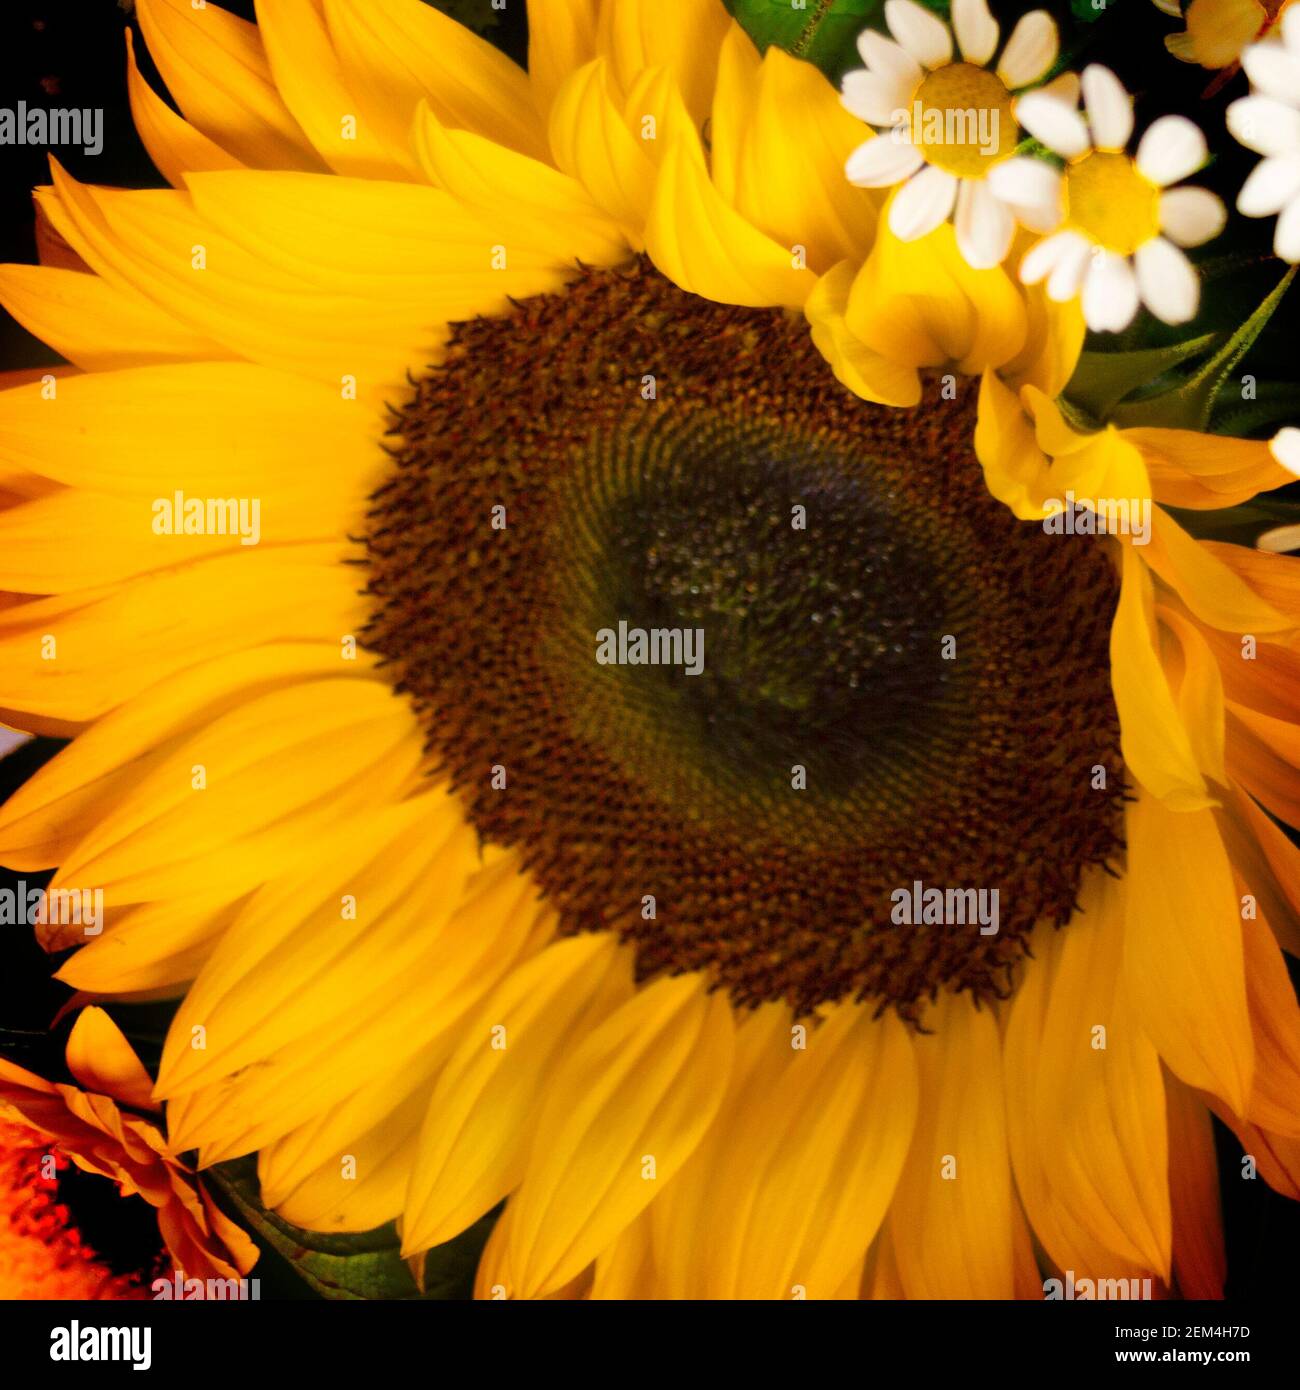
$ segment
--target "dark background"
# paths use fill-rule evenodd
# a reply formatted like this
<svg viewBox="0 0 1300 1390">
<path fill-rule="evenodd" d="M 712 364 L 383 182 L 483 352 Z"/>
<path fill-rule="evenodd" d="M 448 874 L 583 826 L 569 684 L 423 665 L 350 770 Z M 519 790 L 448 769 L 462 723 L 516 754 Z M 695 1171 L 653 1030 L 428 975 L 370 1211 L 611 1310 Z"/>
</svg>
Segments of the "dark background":
<svg viewBox="0 0 1300 1390">
<path fill-rule="evenodd" d="M 114 0 L 5 0 L 0 9 L 0 106 L 97 107 L 104 110 L 104 149 L 96 158 L 66 147 L 57 156 L 79 180 L 133 187 L 164 185 L 134 132 L 126 94 L 124 30 L 131 6 Z M 1228 1297 L 1253 1298 L 1290 1294 L 1294 1281 L 1294 1254 L 1300 1249 L 1300 1206 L 1277 1195 L 1261 1180 L 1240 1180 L 1240 1149 L 1231 1133 L 1216 1122 L 1229 1263 Z M 67 1021 L 50 1033 L 50 1021 L 70 992 L 50 978 L 59 961 L 45 956 L 27 931 L 8 932 L 0 962 L 0 1048 L 10 1059 L 51 1076 L 61 1073 Z M 1214 75 L 1164 57 L 1161 36 L 1180 27 L 1145 0 L 1128 0 L 1122 16 L 1109 15 L 1098 25 L 1124 23 L 1122 46 L 1101 36 L 1109 60 L 1139 97 L 1139 118 L 1170 109 L 1218 121 L 1224 100 L 1247 91 L 1239 75 L 1207 116 L 1202 94 Z M 1267 255 L 1273 219 L 1243 226 L 1234 219 L 1235 270 L 1210 281 L 1202 317 L 1176 337 L 1235 322 L 1275 284 L 1282 268 Z M 49 180 L 43 149 L 0 145 L 0 261 L 36 261 L 30 189 Z M 129 1268 L 142 1238 L 139 1224 L 153 1221 L 138 1199 L 122 1203 L 108 1183 L 77 1183 L 78 1219 L 109 1258 L 118 1243 Z M 1288 384 L 1300 376 L 1300 307 L 1289 299 L 1242 368 Z M 521 63 L 527 51 L 524 0 L 510 0 L 504 12 L 492 12 L 487 0 L 447 0 L 444 8 L 456 9 Z M 0 314 L 0 370 L 46 365 L 62 360 L 5 315 Z M 1211 139 L 1221 158 L 1195 181 L 1218 189 L 1229 205 L 1255 158 L 1216 133 Z M 148 1064 L 155 1064 L 169 1009 L 153 1006 L 113 1010 Z M 0 803 L 59 748 L 57 741 L 39 739 L 0 761 Z M 265 1297 L 310 1297 L 288 1267 L 271 1253 L 256 1268 Z M 149 80 L 162 89 L 137 30 L 136 53 Z M 252 0 L 228 0 L 224 7 L 251 19 Z M 993 1 L 1007 33 L 1013 9 L 1030 9 Z M 1166 332 L 1146 324 L 1144 346 Z M 16 876 L 0 869 L 0 886 L 11 886 Z M 1159 89 L 1149 90 L 1153 74 L 1159 74 Z M 1053 6 L 1065 21 L 1068 8 Z M 1124 347 L 1113 337 L 1104 347 Z"/>
</svg>

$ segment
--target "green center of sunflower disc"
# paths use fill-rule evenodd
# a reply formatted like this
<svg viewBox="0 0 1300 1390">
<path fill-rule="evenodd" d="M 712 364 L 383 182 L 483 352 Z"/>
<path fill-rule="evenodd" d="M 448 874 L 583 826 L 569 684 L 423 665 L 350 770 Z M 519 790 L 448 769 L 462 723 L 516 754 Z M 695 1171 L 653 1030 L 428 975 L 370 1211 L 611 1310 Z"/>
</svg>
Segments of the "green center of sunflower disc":
<svg viewBox="0 0 1300 1390">
<path fill-rule="evenodd" d="M 1107 655 L 1116 581 L 1101 546 L 1020 523 L 988 495 L 972 451 L 974 389 L 961 386 L 910 412 L 869 405 L 839 386 L 802 325 L 782 312 L 717 305 L 681 292 L 642 262 L 627 271 L 585 271 L 562 293 L 522 301 L 511 315 L 456 326 L 442 365 L 421 381 L 393 429 L 394 469 L 375 497 L 367 534 L 374 615 L 366 636 L 423 718 L 431 769 L 450 778 L 484 840 L 517 848 L 569 931 L 614 930 L 635 946 L 641 976 L 699 968 L 745 1005 L 783 998 L 802 1011 L 846 996 L 889 1002 L 908 1017 L 939 984 L 1004 995 L 1034 923 L 1069 919 L 1082 870 L 1115 854 L 1121 766 Z"/>
</svg>

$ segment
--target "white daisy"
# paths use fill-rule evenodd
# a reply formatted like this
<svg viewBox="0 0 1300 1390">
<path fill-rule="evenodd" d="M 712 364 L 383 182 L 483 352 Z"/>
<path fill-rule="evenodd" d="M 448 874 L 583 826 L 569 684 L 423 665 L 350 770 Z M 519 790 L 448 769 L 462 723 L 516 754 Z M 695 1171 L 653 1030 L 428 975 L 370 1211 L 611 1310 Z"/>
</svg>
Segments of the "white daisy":
<svg viewBox="0 0 1300 1390">
<path fill-rule="evenodd" d="M 1046 279 L 1048 297 L 1064 303 L 1081 293 L 1084 319 L 1093 331 L 1121 331 L 1132 321 L 1141 300 L 1152 313 L 1169 324 L 1184 323 L 1196 314 L 1200 290 L 1198 274 L 1180 248 L 1199 245 L 1220 233 L 1227 215 L 1220 199 L 1204 189 L 1170 187 L 1203 166 L 1209 153 L 1201 130 L 1184 116 L 1168 115 L 1157 119 L 1144 133 L 1133 158 L 1126 151 L 1134 126 L 1132 98 L 1109 68 L 1092 64 L 1081 76 L 1086 116 L 1054 94 L 1030 93 L 1018 101 L 1017 114 L 1022 126 L 1067 162 L 1055 176 L 1064 213 L 1062 229 L 1033 246 L 1021 262 L 1020 279 L 1029 285 Z"/>
<path fill-rule="evenodd" d="M 1274 236 L 1275 253 L 1290 264 L 1300 262 L 1300 7 L 1292 7 L 1282 16 L 1281 35 L 1247 47 L 1242 54 L 1242 65 L 1252 84 L 1252 94 L 1234 102 L 1227 108 L 1228 129 L 1241 144 L 1264 156 L 1244 183 L 1237 200 L 1238 211 L 1253 218 L 1279 214 Z"/>
<path fill-rule="evenodd" d="M 988 175 L 1008 163 L 1033 164 L 1011 158 L 1019 137 L 1013 93 L 1041 80 L 1055 63 L 1058 51 L 1057 27 L 1049 14 L 1039 9 L 1021 17 L 993 70 L 988 67 L 999 45 L 1000 30 L 985 0 L 952 0 L 952 27 L 913 0 L 885 0 L 885 18 L 893 40 L 873 31 L 862 32 L 857 45 L 866 67 L 846 74 L 841 90 L 844 107 L 881 132 L 854 151 L 845 165 L 848 179 L 866 188 L 903 185 L 890 204 L 889 226 L 901 240 L 917 240 L 953 216 L 959 249 L 972 268 L 1000 265 L 1010 249 L 1017 218 L 1039 231 L 1053 225 L 1055 207 L 1038 197 L 1049 185 L 1033 171 L 1026 170 L 1014 189 L 1020 200 L 1003 196 Z"/>
<path fill-rule="evenodd" d="M 1300 477 L 1300 427 L 1287 426 L 1282 428 L 1270 442 L 1270 450 L 1273 456 L 1279 463 L 1296 477 Z"/>
</svg>

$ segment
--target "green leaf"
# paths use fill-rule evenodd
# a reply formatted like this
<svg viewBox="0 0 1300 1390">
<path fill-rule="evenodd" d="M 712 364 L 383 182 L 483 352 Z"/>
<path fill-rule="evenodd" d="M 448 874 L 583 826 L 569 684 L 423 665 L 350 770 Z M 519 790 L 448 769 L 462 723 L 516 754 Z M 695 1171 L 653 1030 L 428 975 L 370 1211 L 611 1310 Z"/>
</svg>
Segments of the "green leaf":
<svg viewBox="0 0 1300 1390">
<path fill-rule="evenodd" d="M 1210 333 L 1167 346 L 1110 352 L 1086 351 L 1082 353 L 1066 393 L 1071 402 L 1099 422 L 1105 420 L 1117 404 L 1134 394 L 1134 383 L 1143 383 L 1144 394 L 1165 389 L 1157 385 L 1179 366 L 1209 351 L 1218 336 Z"/>
<path fill-rule="evenodd" d="M 1140 426 L 1207 430 L 1221 396 L 1239 365 L 1272 317 L 1293 281 L 1297 270 L 1295 266 L 1289 268 L 1274 288 L 1245 321 L 1210 358 L 1177 386 L 1158 395 L 1120 402 L 1111 413 L 1112 422 L 1120 426 Z"/>
<path fill-rule="evenodd" d="M 1198 539 L 1213 540 L 1253 547 L 1260 536 L 1279 527 L 1300 524 L 1300 499 L 1289 499 L 1271 496 L 1255 499 L 1231 508 L 1210 510 L 1167 508 L 1185 530 Z"/>
<path fill-rule="evenodd" d="M 836 84 L 846 71 L 862 65 L 856 50 L 856 38 L 865 27 L 883 29 L 884 0 L 808 0 L 797 8 L 792 0 L 725 0 L 729 10 L 762 51 L 773 45 L 815 64 Z"/>
<path fill-rule="evenodd" d="M 214 1166 L 203 1174 L 216 1188 L 233 1218 L 267 1247 L 286 1260 L 308 1287 L 324 1298 L 334 1300 L 447 1300 L 469 1298 L 480 1254 L 497 1215 L 489 1214 L 452 1241 L 426 1253 L 422 1292 L 402 1256 L 394 1222 L 364 1233 L 335 1235 L 298 1228 L 264 1207 L 260 1200 L 255 1158 L 248 1158 Z"/>
<path fill-rule="evenodd" d="M 1110 6 L 1114 4 L 1116 0 L 1109 0 L 1109 6 L 1106 0 L 1070 0 L 1070 6 L 1071 12 L 1075 19 L 1083 23 L 1093 23 L 1102 17 Z"/>
</svg>

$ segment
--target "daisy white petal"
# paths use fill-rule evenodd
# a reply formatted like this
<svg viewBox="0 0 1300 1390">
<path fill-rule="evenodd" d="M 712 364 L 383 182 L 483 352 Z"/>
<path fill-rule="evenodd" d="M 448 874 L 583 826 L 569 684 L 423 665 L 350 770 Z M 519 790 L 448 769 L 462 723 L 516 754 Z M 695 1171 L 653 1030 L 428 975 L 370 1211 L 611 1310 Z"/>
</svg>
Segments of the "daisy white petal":
<svg viewBox="0 0 1300 1390">
<path fill-rule="evenodd" d="M 1221 200 L 1214 194 L 1204 189 L 1193 187 L 1185 187 L 1165 191 L 1161 194 L 1159 208 L 1161 230 L 1176 244 L 1185 247 L 1198 246 L 1218 235 L 1222 231 L 1226 218 L 1226 210 Z"/>
<path fill-rule="evenodd" d="M 1288 7 L 1281 20 L 1281 37 L 1289 52 L 1300 58 L 1300 9 L 1293 7 Z"/>
<path fill-rule="evenodd" d="M 1129 325 L 1137 311 L 1139 299 L 1136 275 L 1128 259 L 1111 252 L 1101 251 L 1093 257 L 1083 284 L 1082 307 L 1086 325 L 1094 331 L 1121 331 Z"/>
<path fill-rule="evenodd" d="M 1279 213 L 1300 191 L 1300 153 L 1263 158 L 1256 166 L 1243 184 L 1237 199 L 1237 208 L 1243 214 L 1252 218 Z"/>
<path fill-rule="evenodd" d="M 962 181 L 957 197 L 955 225 L 958 247 L 967 264 L 975 269 L 990 269 L 1001 264 L 1009 253 L 1015 230 L 1015 221 L 1009 209 L 997 199 L 984 179 Z"/>
<path fill-rule="evenodd" d="M 1048 298 L 1056 302 L 1069 302 L 1077 297 L 1094 257 L 1095 249 L 1085 238 L 1079 237 L 1066 244 L 1047 280 L 1046 289 Z"/>
<path fill-rule="evenodd" d="M 1273 528 L 1259 535 L 1255 541 L 1255 549 L 1277 554 L 1286 554 L 1300 548 L 1300 524 Z"/>
<path fill-rule="evenodd" d="M 1300 263 L 1300 197 L 1296 197 L 1284 208 L 1278 219 L 1275 230 L 1274 249 L 1279 258 L 1291 264 Z"/>
<path fill-rule="evenodd" d="M 1249 45 L 1241 54 L 1242 65 L 1253 86 L 1265 95 L 1294 106 L 1300 104 L 1300 59 L 1282 44 L 1275 42 L 1265 42 Z"/>
<path fill-rule="evenodd" d="M 1300 478 L 1300 428 L 1284 426 L 1270 442 L 1270 451 L 1277 462 L 1293 474 Z"/>
<path fill-rule="evenodd" d="M 924 159 L 920 150 L 904 138 L 895 138 L 894 131 L 880 135 L 856 148 L 846 161 L 845 172 L 850 183 L 862 187 L 890 187 L 905 180 L 922 167 Z"/>
<path fill-rule="evenodd" d="M 858 50 L 865 64 L 875 74 L 907 84 L 910 92 L 922 80 L 924 73 L 919 64 L 896 42 L 873 30 L 867 29 L 860 34 L 857 41 Z"/>
<path fill-rule="evenodd" d="M 1185 116 L 1167 115 L 1156 120 L 1145 132 L 1138 146 L 1136 161 L 1139 171 L 1152 182 L 1162 187 L 1175 183 L 1203 166 L 1208 156 L 1206 140 L 1199 127 Z"/>
<path fill-rule="evenodd" d="M 1173 18 L 1178 19 L 1182 18 L 1181 0 L 1154 0 L 1155 5 L 1163 13 Z"/>
<path fill-rule="evenodd" d="M 994 193 L 1003 201 L 1030 205 L 1050 201 L 1060 195 L 1061 175 L 1056 168 L 1045 160 L 1024 156 L 1017 156 L 998 164 L 988 173 L 987 180 Z"/>
<path fill-rule="evenodd" d="M 930 165 L 909 180 L 895 195 L 890 209 L 889 227 L 900 240 L 911 241 L 928 234 L 944 222 L 952 212 L 957 191 L 957 180 L 953 175 Z"/>
<path fill-rule="evenodd" d="M 986 65 L 996 49 L 1000 34 L 999 26 L 990 11 L 986 0 L 952 0 L 952 24 L 962 56 L 967 62 L 980 66 Z"/>
<path fill-rule="evenodd" d="M 1085 69 L 1081 78 L 1081 86 L 1094 143 L 1097 147 L 1121 151 L 1127 144 L 1132 134 L 1134 123 L 1132 98 L 1119 80 L 1109 68 L 1099 64 L 1092 64 Z"/>
<path fill-rule="evenodd" d="M 1021 88 L 1042 78 L 1056 61 L 1059 44 L 1056 23 L 1046 10 L 1036 10 L 1022 16 L 1016 25 L 1008 41 L 997 69 L 997 75 L 1009 89 Z"/>
<path fill-rule="evenodd" d="M 1081 83 L 1078 75 L 1070 70 L 1059 75 L 1051 81 L 1036 89 L 1041 94 L 1052 96 L 1073 108 L 1078 107 L 1081 94 Z"/>
<path fill-rule="evenodd" d="M 1057 231 L 1063 219 L 1063 211 L 1059 202 L 1052 204 L 1022 204 L 1009 201 L 1006 204 L 1020 224 L 1031 231 L 1044 235 Z"/>
<path fill-rule="evenodd" d="M 1042 280 L 1051 272 L 1073 244 L 1081 244 L 1087 251 L 1088 243 L 1079 234 L 1071 231 L 1064 231 L 1045 238 L 1034 245 L 1022 259 L 1018 276 L 1024 284 L 1035 284 Z"/>
<path fill-rule="evenodd" d="M 1030 134 L 1054 151 L 1066 158 L 1075 158 L 1090 149 L 1090 139 L 1086 124 L 1078 112 L 1058 98 L 1038 92 L 1031 92 L 1019 98 L 1015 106 L 1016 119 Z"/>
<path fill-rule="evenodd" d="M 1135 256 L 1138 285 L 1141 298 L 1151 312 L 1166 323 L 1175 325 L 1187 322 L 1194 317 L 1199 303 L 1200 285 L 1196 271 L 1184 253 L 1163 237 L 1156 237 L 1139 247 Z"/>
<path fill-rule="evenodd" d="M 848 111 L 859 119 L 876 126 L 893 126 L 905 116 L 912 89 L 906 84 L 895 79 L 859 69 L 847 73 L 843 79 L 841 102 Z"/>
<path fill-rule="evenodd" d="M 1044 232 L 1054 230 L 1062 217 L 1062 178 L 1058 170 L 1044 160 L 1021 156 L 1013 158 L 995 166 L 986 178 L 990 189 L 999 200 L 1011 207 L 1020 221 L 1033 230 Z"/>
<path fill-rule="evenodd" d="M 1263 96 L 1250 96 L 1233 101 L 1226 110 L 1226 121 L 1229 131 L 1239 143 L 1263 155 L 1277 155 L 1300 151 L 1300 112 L 1285 104 Z"/>
<path fill-rule="evenodd" d="M 922 66 L 932 69 L 949 63 L 952 58 L 952 39 L 948 26 L 936 16 L 914 0 L 885 0 L 885 20 L 892 34 L 907 52 Z"/>
<path fill-rule="evenodd" d="M 1270 453 L 1279 464 L 1294 475 L 1300 478 L 1300 428 L 1285 425 L 1269 442 Z M 1292 527 L 1286 529 L 1300 531 L 1300 528 Z"/>
</svg>

